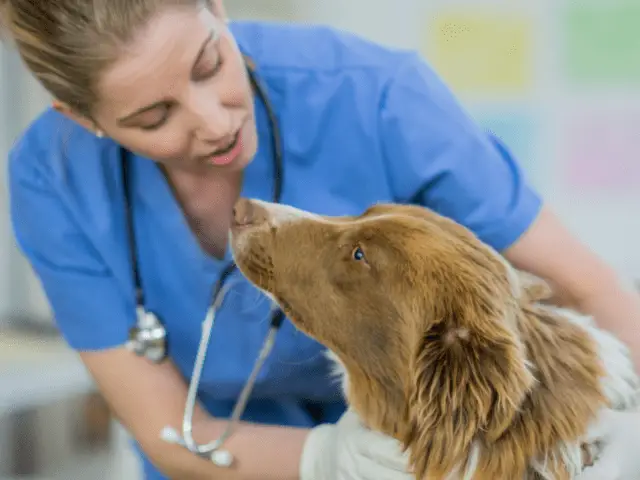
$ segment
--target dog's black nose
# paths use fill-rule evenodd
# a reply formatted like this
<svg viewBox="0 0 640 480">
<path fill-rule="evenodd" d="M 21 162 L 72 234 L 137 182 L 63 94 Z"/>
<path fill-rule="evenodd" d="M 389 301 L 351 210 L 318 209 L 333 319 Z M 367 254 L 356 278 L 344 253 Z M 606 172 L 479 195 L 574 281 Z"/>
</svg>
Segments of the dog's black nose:
<svg viewBox="0 0 640 480">
<path fill-rule="evenodd" d="M 246 198 L 239 198 L 236 202 L 233 209 L 233 214 L 232 225 L 237 227 L 248 226 L 256 226 L 266 221 L 267 217 L 267 213 L 264 207 L 263 207 L 256 202 Z"/>
</svg>

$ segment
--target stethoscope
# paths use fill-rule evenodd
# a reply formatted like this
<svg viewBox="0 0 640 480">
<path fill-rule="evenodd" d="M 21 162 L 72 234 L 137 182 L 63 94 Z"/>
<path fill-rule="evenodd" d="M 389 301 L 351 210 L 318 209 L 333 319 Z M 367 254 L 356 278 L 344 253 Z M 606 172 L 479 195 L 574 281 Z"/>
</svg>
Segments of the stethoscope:
<svg viewBox="0 0 640 480">
<path fill-rule="evenodd" d="M 168 442 L 179 444 L 201 457 L 208 458 L 218 466 L 229 467 L 233 462 L 233 457 L 228 451 L 220 449 L 224 442 L 230 437 L 244 410 L 260 370 L 273 346 L 276 334 L 286 317 L 278 307 L 272 307 L 269 331 L 253 368 L 236 402 L 230 419 L 224 431 L 216 440 L 204 445 L 196 443 L 192 435 L 192 425 L 198 387 L 216 314 L 222 303 L 229 285 L 227 281 L 237 266 L 232 262 L 222 272 L 212 291 L 212 299 L 203 322 L 201 338 L 189 385 L 182 423 L 182 436 L 172 427 L 165 427 L 161 433 L 161 437 Z M 127 348 L 138 355 L 145 357 L 155 363 L 160 363 L 166 359 L 168 351 L 166 330 L 155 314 L 145 308 L 145 301 L 140 279 L 134 230 L 128 166 L 128 152 L 121 147 L 120 152 L 126 216 L 129 235 L 131 262 L 135 286 L 137 324 L 130 329 Z M 272 150 L 274 170 L 274 185 L 273 200 L 276 204 L 280 201 L 283 179 L 283 165 L 278 122 L 265 90 L 256 78 L 255 71 L 250 59 L 245 58 L 246 67 L 250 81 L 265 107 L 271 130 Z"/>
</svg>

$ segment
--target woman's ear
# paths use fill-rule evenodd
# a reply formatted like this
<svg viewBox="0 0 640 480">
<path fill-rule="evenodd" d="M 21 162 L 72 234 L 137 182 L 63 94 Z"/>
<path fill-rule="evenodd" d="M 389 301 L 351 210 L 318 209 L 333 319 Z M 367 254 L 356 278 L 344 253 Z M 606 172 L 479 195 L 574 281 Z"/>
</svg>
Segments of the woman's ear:
<svg viewBox="0 0 640 480">
<path fill-rule="evenodd" d="M 494 309 L 495 299 L 478 300 L 477 295 L 457 296 L 455 303 L 447 306 L 448 313 L 426 327 L 416 349 L 411 367 L 410 392 L 408 407 L 409 432 L 404 444 L 410 451 L 411 462 L 418 479 L 431 478 L 448 478 L 448 474 L 457 470 L 461 473 L 477 458 L 472 451 L 480 446 L 474 442 L 479 438 L 491 442 L 497 440 L 511 423 L 534 381 L 533 376 L 527 367 L 524 348 L 515 331 L 515 319 L 502 318 L 506 309 Z"/>
</svg>

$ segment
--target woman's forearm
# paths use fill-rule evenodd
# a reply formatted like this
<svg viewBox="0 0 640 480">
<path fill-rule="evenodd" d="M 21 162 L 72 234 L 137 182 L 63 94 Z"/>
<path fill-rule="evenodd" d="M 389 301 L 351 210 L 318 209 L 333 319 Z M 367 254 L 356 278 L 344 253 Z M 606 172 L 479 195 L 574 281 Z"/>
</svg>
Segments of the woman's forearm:
<svg viewBox="0 0 640 480">
<path fill-rule="evenodd" d="M 309 431 L 308 429 L 241 423 L 223 447 L 234 455 L 234 464 L 229 468 L 216 467 L 211 461 L 198 457 L 180 446 L 168 444 L 157 445 L 151 456 L 159 469 L 171 479 L 182 480 L 210 480 L 214 479 L 235 480 L 298 480 L 300 460 L 305 439 Z M 226 421 L 216 420 L 209 418 L 194 425 L 194 438 L 200 443 L 208 443 L 220 435 L 226 425 Z"/>
<path fill-rule="evenodd" d="M 560 304 L 573 307 L 593 316 L 598 326 L 611 332 L 628 345 L 632 352 L 636 367 L 640 373 L 640 298 L 630 285 L 625 285 L 615 270 L 595 254 L 574 236 L 560 221 L 548 206 L 544 206 L 533 224 L 517 241 L 504 252 L 506 258 L 516 267 L 546 280 L 552 285 Z"/>
<path fill-rule="evenodd" d="M 187 398 L 187 385 L 181 373 L 170 360 L 157 365 L 121 347 L 102 351 L 80 352 L 81 358 L 91 374 L 114 415 L 127 429 L 154 466 L 169 478 L 179 480 L 209 480 L 298 479 L 298 466 L 308 430 L 249 424 L 238 424 L 236 432 L 224 446 L 234 454 L 237 462 L 231 469 L 219 468 L 209 461 L 196 456 L 183 447 L 163 440 L 160 433 L 168 425 L 181 432 L 184 408 Z M 226 425 L 226 421 L 213 419 L 198 402 L 194 409 L 193 436 L 198 443 L 205 444 L 219 437 Z"/>
</svg>

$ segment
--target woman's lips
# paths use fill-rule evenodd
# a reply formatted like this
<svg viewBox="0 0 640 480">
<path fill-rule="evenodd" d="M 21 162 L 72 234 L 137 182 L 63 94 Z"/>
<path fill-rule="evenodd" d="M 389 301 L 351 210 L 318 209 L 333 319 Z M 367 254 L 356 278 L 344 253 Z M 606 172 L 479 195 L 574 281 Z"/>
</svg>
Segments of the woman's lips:
<svg viewBox="0 0 640 480">
<path fill-rule="evenodd" d="M 234 161 L 238 157 L 242 150 L 242 140 L 240 130 L 234 137 L 231 143 L 225 148 L 217 151 L 208 156 L 208 161 L 212 164 L 218 166 L 222 166 L 227 165 Z"/>
</svg>

